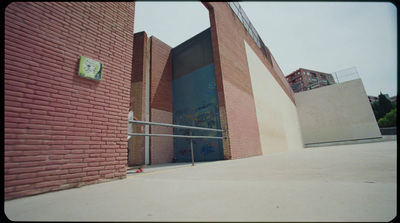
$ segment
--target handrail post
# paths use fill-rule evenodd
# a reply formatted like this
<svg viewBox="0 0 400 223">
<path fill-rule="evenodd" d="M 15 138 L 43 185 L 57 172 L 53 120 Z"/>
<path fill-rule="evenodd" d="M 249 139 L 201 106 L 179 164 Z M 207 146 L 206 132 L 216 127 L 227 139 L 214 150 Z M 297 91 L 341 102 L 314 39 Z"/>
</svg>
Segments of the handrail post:
<svg viewBox="0 0 400 223">
<path fill-rule="evenodd" d="M 194 157 L 193 144 L 193 140 L 194 139 L 190 138 L 191 153 L 192 161 L 192 166 L 194 166 Z M 190 136 L 192 136 L 192 131 L 190 128 L 189 132 L 190 130 Z"/>
</svg>

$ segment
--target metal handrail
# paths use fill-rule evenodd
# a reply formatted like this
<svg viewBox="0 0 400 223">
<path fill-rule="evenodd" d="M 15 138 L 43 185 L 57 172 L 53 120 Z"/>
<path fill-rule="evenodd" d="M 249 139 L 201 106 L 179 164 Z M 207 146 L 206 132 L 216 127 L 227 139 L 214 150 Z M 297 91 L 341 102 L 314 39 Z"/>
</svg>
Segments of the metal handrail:
<svg viewBox="0 0 400 223">
<path fill-rule="evenodd" d="M 179 125 L 162 123 L 149 122 L 143 121 L 133 120 L 129 120 L 129 123 L 137 124 L 152 125 L 167 127 L 178 128 L 182 128 L 189 129 L 190 131 L 190 135 L 159 134 L 155 134 L 137 133 L 128 133 L 129 136 L 150 136 L 167 137 L 188 138 L 190 139 L 191 149 L 192 162 L 192 166 L 194 166 L 193 141 L 192 139 L 196 138 L 209 139 L 226 139 L 226 137 L 206 136 L 193 136 L 192 133 L 192 129 L 195 130 L 210 131 L 225 132 L 225 130 L 221 129 L 216 129 L 200 127 L 190 126 Z"/>
<path fill-rule="evenodd" d="M 136 133 L 128 133 L 128 135 L 133 136 L 151 136 L 166 137 L 170 137 L 185 138 L 189 138 L 193 139 L 194 138 L 211 139 L 224 139 L 224 137 L 205 136 L 196 136 L 180 135 L 162 134 L 154 134 Z"/>
<path fill-rule="evenodd" d="M 189 126 L 181 125 L 171 124 L 163 123 L 147 122 L 145 121 L 129 120 L 129 123 L 133 123 L 149 125 L 154 125 L 168 127 L 177 128 L 181 128 L 192 129 L 199 130 L 212 131 L 225 132 L 225 130 L 221 129 L 206 128 L 202 127 Z"/>
</svg>

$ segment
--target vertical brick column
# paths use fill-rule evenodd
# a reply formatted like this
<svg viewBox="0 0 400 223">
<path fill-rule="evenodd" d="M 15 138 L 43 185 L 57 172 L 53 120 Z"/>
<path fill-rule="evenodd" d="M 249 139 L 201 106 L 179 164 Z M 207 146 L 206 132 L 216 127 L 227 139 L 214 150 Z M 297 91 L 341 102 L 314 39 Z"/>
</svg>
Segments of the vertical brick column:
<svg viewBox="0 0 400 223">
<path fill-rule="evenodd" d="M 134 115 L 138 120 L 145 121 L 145 111 L 146 79 L 146 73 L 149 65 L 148 62 L 149 53 L 148 50 L 148 44 L 149 40 L 145 32 L 142 32 L 134 34 L 133 61 L 132 66 L 132 72 L 130 96 L 134 98 L 135 100 L 133 107 Z M 128 161 L 129 165 L 143 165 L 145 162 L 145 150 L 144 137 L 140 136 L 133 136 L 129 141 L 129 149 L 130 149 Z M 134 124 L 134 133 L 144 133 L 144 129 L 140 125 Z"/>
<path fill-rule="evenodd" d="M 216 27 L 215 12 L 213 8 L 210 3 L 203 3 L 209 11 L 210 21 L 210 26 L 212 43 L 214 60 L 216 78 L 216 82 L 218 95 L 219 108 L 221 127 L 222 129 L 227 130 L 223 134 L 224 139 L 223 142 L 223 147 L 224 159 L 228 160 L 232 159 L 232 154 L 230 145 L 229 134 L 229 127 L 227 121 L 227 117 L 225 103 L 224 85 L 223 84 L 222 73 L 220 59 L 220 54 L 218 40 L 218 35 Z"/>
<path fill-rule="evenodd" d="M 151 38 L 151 49 L 150 62 L 151 60 L 150 75 L 150 121 L 152 122 L 172 124 L 173 117 L 172 114 L 172 74 L 171 51 L 172 48 L 160 40 L 153 36 Z M 174 151 L 174 144 L 173 146 L 174 139 L 171 137 L 150 137 L 150 164 L 168 163 L 172 162 Z M 150 133 L 155 134 L 173 134 L 173 129 L 171 128 L 155 126 L 150 126 Z"/>
</svg>

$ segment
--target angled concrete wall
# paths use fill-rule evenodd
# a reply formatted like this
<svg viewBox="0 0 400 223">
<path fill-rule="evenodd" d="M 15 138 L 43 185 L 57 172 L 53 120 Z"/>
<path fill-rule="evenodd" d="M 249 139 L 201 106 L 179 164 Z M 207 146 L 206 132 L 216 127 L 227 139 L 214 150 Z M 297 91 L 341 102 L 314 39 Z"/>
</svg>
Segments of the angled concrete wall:
<svg viewBox="0 0 400 223">
<path fill-rule="evenodd" d="M 305 144 L 363 139 L 382 137 L 375 118 L 363 85 L 361 79 L 357 79 L 346 82 L 295 94 L 295 98 L 303 139 Z"/>
<path fill-rule="evenodd" d="M 244 41 L 251 80 L 255 105 L 260 138 L 263 155 L 267 154 L 292 150 L 302 149 L 303 145 L 298 118 L 297 116 L 296 107 L 291 100 L 259 58 L 249 45 Z"/>
</svg>

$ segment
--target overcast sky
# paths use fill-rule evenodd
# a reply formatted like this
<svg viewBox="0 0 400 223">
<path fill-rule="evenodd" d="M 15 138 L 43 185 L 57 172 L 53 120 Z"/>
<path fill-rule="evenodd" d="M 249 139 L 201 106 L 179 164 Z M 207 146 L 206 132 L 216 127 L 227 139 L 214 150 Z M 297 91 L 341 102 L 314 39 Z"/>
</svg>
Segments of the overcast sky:
<svg viewBox="0 0 400 223">
<path fill-rule="evenodd" d="M 381 91 L 392 96 L 397 95 L 397 9 L 392 3 L 364 2 L 243 2 L 239 2 L 263 41 L 270 50 L 285 75 L 299 68 L 304 68 L 328 73 L 332 73 L 350 68 L 356 69 L 363 82 L 368 95 L 378 95 Z M 208 11 L 201 2 L 136 2 L 135 21 L 135 32 L 145 31 L 148 36 L 154 36 L 171 46 L 174 47 L 204 30 L 210 27 Z M 345 71 L 338 73 L 344 75 Z"/>
</svg>

